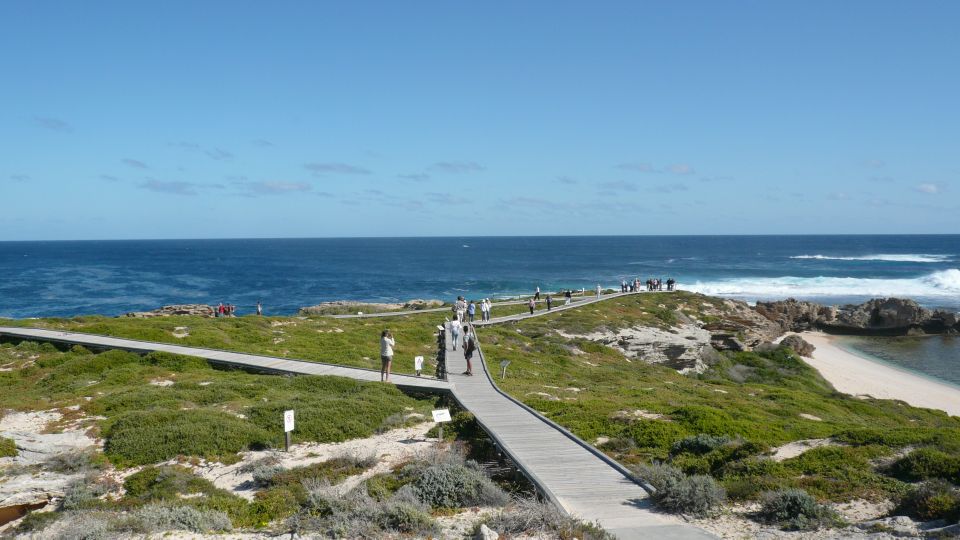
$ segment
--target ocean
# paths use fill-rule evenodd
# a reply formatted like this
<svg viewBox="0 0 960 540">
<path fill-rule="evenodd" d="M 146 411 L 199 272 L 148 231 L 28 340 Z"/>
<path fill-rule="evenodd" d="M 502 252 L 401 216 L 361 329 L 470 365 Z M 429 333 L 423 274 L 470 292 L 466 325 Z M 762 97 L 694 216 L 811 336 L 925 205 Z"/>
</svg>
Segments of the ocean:
<svg viewBox="0 0 960 540">
<path fill-rule="evenodd" d="M 115 315 L 178 303 L 237 304 L 239 314 L 250 313 L 259 299 L 268 315 L 294 315 L 299 307 L 339 299 L 391 302 L 416 298 L 453 299 L 457 296 L 502 298 L 531 293 L 537 285 L 545 291 L 569 288 L 617 287 L 622 279 L 675 278 L 682 289 L 750 301 L 791 297 L 831 304 L 857 303 L 873 297 L 899 296 L 912 298 L 929 307 L 960 310 L 960 235 L 926 235 L 918 236 L 693 236 L 280 239 L 0 242 L 0 317 L 22 318 L 92 314 Z M 960 338 L 935 336 L 924 338 L 850 338 L 842 344 L 854 352 L 960 385 Z"/>
<path fill-rule="evenodd" d="M 84 314 L 116 315 L 177 303 L 233 303 L 242 315 L 262 300 L 267 314 L 294 314 L 299 307 L 337 299 L 395 301 L 415 298 L 506 297 L 530 293 L 538 284 L 544 291 L 565 288 L 594 288 L 598 283 L 615 288 L 622 279 L 657 277 L 676 279 L 682 289 L 751 301 L 792 297 L 833 304 L 859 302 L 872 297 L 897 296 L 914 298 L 926 306 L 960 310 L 960 235 L 926 235 L 918 236 L 682 236 L 394 238 L 96 241 L 0 242 L 0 317 L 69 316 Z"/>
</svg>

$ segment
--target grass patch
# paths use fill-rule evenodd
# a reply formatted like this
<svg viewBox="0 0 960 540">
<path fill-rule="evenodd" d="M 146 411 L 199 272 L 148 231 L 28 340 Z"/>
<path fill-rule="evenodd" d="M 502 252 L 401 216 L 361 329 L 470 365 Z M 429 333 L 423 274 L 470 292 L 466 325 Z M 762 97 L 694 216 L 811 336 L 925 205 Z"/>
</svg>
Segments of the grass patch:
<svg viewBox="0 0 960 540">
<path fill-rule="evenodd" d="M 18 455 L 18 453 L 15 441 L 11 439 L 3 437 L 0 437 L 0 457 L 14 457 Z"/>
<path fill-rule="evenodd" d="M 283 443 L 282 410 L 297 410 L 297 429 L 293 434 L 294 441 L 335 442 L 369 436 L 377 432 L 389 417 L 411 413 L 428 414 L 436 398 L 414 399 L 392 386 L 336 377 L 289 377 L 213 369 L 205 360 L 159 352 L 144 356 L 112 350 L 97 355 L 78 346 L 64 353 L 48 345 L 23 342 L 16 345 L 0 343 L 0 362 L 16 365 L 18 369 L 0 373 L 0 407 L 18 410 L 47 410 L 79 405 L 82 415 L 103 418 L 89 423 L 105 440 L 105 453 L 116 465 L 125 466 L 150 464 L 184 455 L 230 462 L 240 450 L 279 447 Z"/>
<path fill-rule="evenodd" d="M 898 401 L 853 398 L 839 393 L 811 367 L 787 350 L 727 353 L 705 374 L 684 376 L 667 367 L 626 360 L 618 350 L 577 336 L 635 326 L 668 327 L 679 314 L 705 321 L 704 309 L 723 310 L 723 301 L 685 292 L 628 296 L 535 319 L 477 330 L 485 357 L 492 369 L 502 360 L 511 360 L 508 376 L 499 386 L 588 442 L 604 438 L 601 450 L 628 466 L 653 461 L 667 461 L 689 475 L 709 475 L 718 481 L 733 500 L 759 500 L 765 491 L 793 488 L 803 489 L 819 500 L 844 501 L 862 497 L 871 500 L 898 499 L 910 488 L 903 480 L 933 476 L 952 479 L 953 461 L 944 456 L 960 454 L 960 419 L 938 411 L 911 407 Z M 832 438 L 848 446 L 818 448 L 778 464 L 766 456 L 773 448 L 796 440 Z M 878 469 L 874 464 L 907 446 L 926 447 L 923 465 L 902 463 L 898 473 Z M 560 400 L 547 399 L 537 393 L 555 394 Z M 801 414 L 817 416 L 820 421 L 803 418 Z"/>
</svg>

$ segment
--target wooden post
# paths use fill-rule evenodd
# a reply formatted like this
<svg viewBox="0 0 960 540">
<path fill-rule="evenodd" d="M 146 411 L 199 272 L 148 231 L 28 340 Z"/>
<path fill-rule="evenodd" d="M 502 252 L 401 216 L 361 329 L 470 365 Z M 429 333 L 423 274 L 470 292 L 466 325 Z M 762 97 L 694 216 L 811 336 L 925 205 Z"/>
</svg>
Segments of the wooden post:
<svg viewBox="0 0 960 540">
<path fill-rule="evenodd" d="M 291 443 L 291 436 L 290 432 L 285 432 L 285 452 L 289 452 L 289 448 Z"/>
</svg>

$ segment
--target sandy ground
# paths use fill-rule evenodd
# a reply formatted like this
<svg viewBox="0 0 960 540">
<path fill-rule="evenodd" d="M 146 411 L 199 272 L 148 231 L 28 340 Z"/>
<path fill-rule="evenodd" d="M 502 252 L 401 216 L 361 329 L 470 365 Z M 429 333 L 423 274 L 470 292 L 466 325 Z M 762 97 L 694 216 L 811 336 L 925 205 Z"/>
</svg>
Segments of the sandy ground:
<svg viewBox="0 0 960 540">
<path fill-rule="evenodd" d="M 931 379 L 850 353 L 835 344 L 832 336 L 816 332 L 803 332 L 800 336 L 816 347 L 812 358 L 805 358 L 806 362 L 818 370 L 838 391 L 858 396 L 868 396 L 880 399 L 892 399 L 901 400 L 915 406 L 942 410 L 953 416 L 960 416 L 960 389 Z"/>
</svg>

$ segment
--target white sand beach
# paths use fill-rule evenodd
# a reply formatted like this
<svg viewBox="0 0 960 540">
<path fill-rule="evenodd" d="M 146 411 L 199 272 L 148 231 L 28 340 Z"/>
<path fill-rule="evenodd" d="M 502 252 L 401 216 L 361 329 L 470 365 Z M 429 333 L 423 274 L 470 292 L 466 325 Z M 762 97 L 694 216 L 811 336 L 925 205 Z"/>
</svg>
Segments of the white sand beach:
<svg viewBox="0 0 960 540">
<path fill-rule="evenodd" d="M 803 358 L 806 362 L 818 370 L 838 391 L 858 396 L 870 396 L 875 398 L 901 400 L 914 406 L 942 410 L 953 416 L 960 416 L 960 389 L 945 383 L 941 383 L 926 377 L 854 354 L 840 347 L 834 342 L 836 338 L 827 334 L 816 332 L 803 332 L 801 336 L 816 347 L 813 358 Z"/>
</svg>

